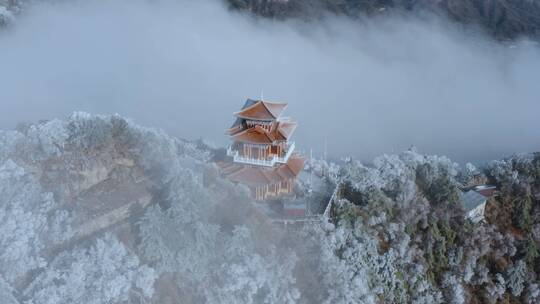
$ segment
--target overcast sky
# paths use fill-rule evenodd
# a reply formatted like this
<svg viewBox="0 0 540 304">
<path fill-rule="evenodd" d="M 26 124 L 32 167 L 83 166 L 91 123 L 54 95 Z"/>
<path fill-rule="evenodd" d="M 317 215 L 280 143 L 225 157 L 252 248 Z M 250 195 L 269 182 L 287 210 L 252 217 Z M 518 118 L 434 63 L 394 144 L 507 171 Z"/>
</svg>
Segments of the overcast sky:
<svg viewBox="0 0 540 304">
<path fill-rule="evenodd" d="M 64 117 L 77 110 L 106 114 L 119 113 L 141 124 L 162 128 L 171 134 L 187 138 L 205 138 L 220 145 L 229 143 L 224 131 L 233 121 L 232 112 L 239 109 L 247 97 L 259 98 L 263 89 L 265 99 L 290 102 L 285 115 L 294 117 L 300 124 L 294 136 L 300 149 L 321 153 L 326 138 L 329 154 L 338 157 L 348 154 L 365 160 L 382 153 L 398 152 L 414 145 L 423 153 L 447 155 L 457 161 L 491 159 L 514 153 L 540 150 L 540 50 L 532 43 L 524 41 L 516 42 L 513 47 L 492 42 L 488 38 L 467 33 L 442 21 L 414 21 L 396 17 L 373 20 L 361 23 L 337 18 L 314 24 L 260 20 L 229 11 L 217 1 L 86 1 L 35 7 L 19 18 L 9 30 L 0 33 L 0 128 L 11 129 L 19 122 Z"/>
</svg>

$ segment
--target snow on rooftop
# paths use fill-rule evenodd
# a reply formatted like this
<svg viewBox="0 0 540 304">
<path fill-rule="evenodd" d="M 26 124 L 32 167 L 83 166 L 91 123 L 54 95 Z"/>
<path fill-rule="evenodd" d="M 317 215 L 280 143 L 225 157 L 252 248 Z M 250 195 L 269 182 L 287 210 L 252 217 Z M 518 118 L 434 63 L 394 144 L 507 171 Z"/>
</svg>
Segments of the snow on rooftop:
<svg viewBox="0 0 540 304">
<path fill-rule="evenodd" d="M 485 203 L 487 200 L 487 198 L 473 190 L 468 191 L 460 193 L 460 197 L 466 211 L 470 211 Z"/>
</svg>

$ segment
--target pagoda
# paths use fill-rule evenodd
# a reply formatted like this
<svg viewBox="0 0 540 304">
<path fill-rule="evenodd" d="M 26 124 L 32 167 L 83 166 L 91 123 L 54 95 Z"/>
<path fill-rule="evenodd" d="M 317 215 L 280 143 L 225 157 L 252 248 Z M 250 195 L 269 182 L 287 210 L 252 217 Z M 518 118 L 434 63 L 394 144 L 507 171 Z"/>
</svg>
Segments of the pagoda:
<svg viewBox="0 0 540 304">
<path fill-rule="evenodd" d="M 256 200 L 267 200 L 292 193 L 296 180 L 304 165 L 304 159 L 294 152 L 295 142 L 289 141 L 297 126 L 296 122 L 281 116 L 288 104 L 248 99 L 240 111 L 234 113 L 236 118 L 233 124 L 227 131 L 232 141 L 231 145 L 227 150 L 227 155 L 232 158 L 232 162 L 222 166 L 222 173 L 232 181 L 244 184 L 249 187 Z"/>
</svg>

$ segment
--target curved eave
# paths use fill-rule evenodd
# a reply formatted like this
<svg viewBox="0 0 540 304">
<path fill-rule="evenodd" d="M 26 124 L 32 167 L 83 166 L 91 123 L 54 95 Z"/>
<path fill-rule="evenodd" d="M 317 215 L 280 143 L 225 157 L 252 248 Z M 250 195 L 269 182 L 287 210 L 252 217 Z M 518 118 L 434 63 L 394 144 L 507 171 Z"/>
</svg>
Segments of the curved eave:
<svg viewBox="0 0 540 304">
<path fill-rule="evenodd" d="M 268 145 L 273 143 L 273 140 L 265 133 L 260 133 L 253 129 L 249 129 L 237 133 L 231 136 L 231 139 L 235 141 L 240 142 L 255 144 Z"/>
<path fill-rule="evenodd" d="M 288 103 L 276 102 L 261 101 L 265 107 L 272 115 L 276 117 L 276 118 L 281 116 L 281 112 L 282 114 L 288 106 Z"/>
<path fill-rule="evenodd" d="M 298 125 L 296 122 L 280 122 L 280 124 L 277 129 L 278 132 L 287 140 L 291 138 L 296 129 Z"/>
<path fill-rule="evenodd" d="M 258 100 L 258 101 L 243 109 L 237 112 L 232 113 L 239 118 L 260 121 L 271 121 L 276 120 L 287 107 L 289 105 L 286 103 L 269 102 Z"/>
<path fill-rule="evenodd" d="M 240 126 L 235 126 L 237 127 L 232 127 L 226 130 L 225 129 L 225 134 L 227 134 L 231 136 L 232 136 L 239 133 L 243 131 L 242 127 Z"/>
</svg>

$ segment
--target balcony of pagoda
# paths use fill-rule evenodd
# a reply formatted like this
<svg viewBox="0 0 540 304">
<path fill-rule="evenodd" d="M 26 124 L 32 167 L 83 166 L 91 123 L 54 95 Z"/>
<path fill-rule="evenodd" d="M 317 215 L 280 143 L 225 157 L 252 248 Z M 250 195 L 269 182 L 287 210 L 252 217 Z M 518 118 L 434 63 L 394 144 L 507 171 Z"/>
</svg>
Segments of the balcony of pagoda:
<svg viewBox="0 0 540 304">
<path fill-rule="evenodd" d="M 246 119 L 245 124 L 247 128 L 252 128 L 258 126 L 270 132 L 274 123 L 273 121 L 259 121 L 251 120 L 247 120 Z"/>
<path fill-rule="evenodd" d="M 288 142 L 281 145 L 263 145 L 241 144 L 237 144 L 228 148 L 227 153 L 228 156 L 233 157 L 233 161 L 237 163 L 272 167 L 276 164 L 283 163 L 287 163 L 295 148 L 295 142 Z"/>
</svg>

